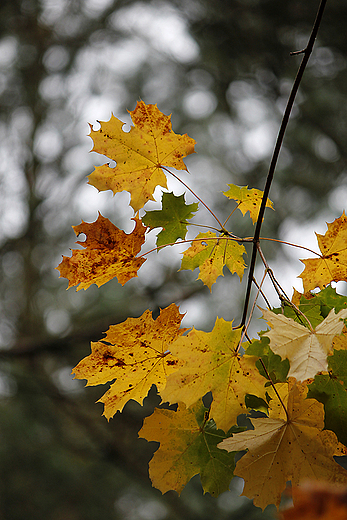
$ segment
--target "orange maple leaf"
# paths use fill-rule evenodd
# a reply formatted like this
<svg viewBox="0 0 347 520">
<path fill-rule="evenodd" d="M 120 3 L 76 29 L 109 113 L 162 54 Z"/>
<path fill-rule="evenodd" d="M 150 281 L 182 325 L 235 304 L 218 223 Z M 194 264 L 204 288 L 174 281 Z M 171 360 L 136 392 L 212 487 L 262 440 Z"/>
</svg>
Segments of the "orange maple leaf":
<svg viewBox="0 0 347 520">
<path fill-rule="evenodd" d="M 317 287 L 322 289 L 328 284 L 333 281 L 347 281 L 347 218 L 344 211 L 342 215 L 333 222 L 327 224 L 328 230 L 324 235 L 316 234 L 320 250 L 323 255 L 319 258 L 301 260 L 305 265 L 305 270 L 299 275 L 303 280 L 305 293 Z"/>
<path fill-rule="evenodd" d="M 111 189 L 114 194 L 124 190 L 131 193 L 131 205 L 135 212 L 142 208 L 148 200 L 154 200 L 152 195 L 157 185 L 167 188 L 166 176 L 162 170 L 162 166 L 183 170 L 187 169 L 182 158 L 194 152 L 195 140 L 186 135 L 175 134 L 172 130 L 171 116 L 167 116 L 160 112 L 156 105 L 146 105 L 143 101 L 139 101 L 134 111 L 130 111 L 134 125 L 128 133 L 122 130 L 124 123 L 112 115 L 109 121 L 100 123 L 102 127 L 97 131 L 91 130 L 90 134 L 94 143 L 93 151 L 103 154 L 117 163 L 116 168 L 110 168 L 108 164 L 96 167 L 93 173 L 88 177 L 89 183 L 94 186 L 100 191 Z"/>
<path fill-rule="evenodd" d="M 284 510 L 280 516 L 281 520 L 346 520 L 347 516 L 347 490 L 346 486 L 341 486 L 334 484 L 330 484 L 319 482 L 313 482 L 309 481 L 302 486 L 293 487 L 293 494 L 294 507 Z"/>
<path fill-rule="evenodd" d="M 116 276 L 118 281 L 123 285 L 132 278 L 137 276 L 137 272 L 146 259 L 135 257 L 140 251 L 145 239 L 146 228 L 138 217 L 134 217 L 135 225 L 134 229 L 129 235 L 118 228 L 106 218 L 100 214 L 95 222 L 89 223 L 83 222 L 77 226 L 72 226 L 76 235 L 83 233 L 87 236 L 85 242 L 77 241 L 76 243 L 83 246 L 85 250 L 72 250 L 72 257 L 63 256 L 62 261 L 57 268 L 60 272 L 60 277 L 68 278 L 69 282 L 68 288 L 80 284 L 76 290 L 87 289 L 93 282 L 99 287 Z"/>
<path fill-rule="evenodd" d="M 78 365 L 72 371 L 77 379 L 87 379 L 87 386 L 102 384 L 116 380 L 98 402 L 103 402 L 105 406 L 103 415 L 109 420 L 117 411 L 121 411 L 129 399 L 134 399 L 141 404 L 154 383 L 159 391 L 164 387 L 168 376 L 182 365 L 182 362 L 171 354 L 169 349 L 173 341 L 187 330 L 179 327 L 183 316 L 175 304 L 171 304 L 168 308 L 162 309 L 158 318 L 153 320 L 151 311 L 146 310 L 140 318 L 128 318 L 125 322 L 110 326 L 104 339 L 91 343 L 91 354 L 80 361 Z"/>
</svg>

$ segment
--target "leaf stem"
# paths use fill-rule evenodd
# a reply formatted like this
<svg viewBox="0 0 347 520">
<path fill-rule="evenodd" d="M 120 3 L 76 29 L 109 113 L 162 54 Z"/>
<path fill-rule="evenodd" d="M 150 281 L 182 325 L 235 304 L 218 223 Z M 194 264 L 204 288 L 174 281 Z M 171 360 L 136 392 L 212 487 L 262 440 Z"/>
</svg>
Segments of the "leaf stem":
<svg viewBox="0 0 347 520">
<path fill-rule="evenodd" d="M 187 184 L 175 174 L 167 168 L 161 165 L 159 166 L 168 173 L 170 174 L 185 186 L 196 198 L 210 213 L 213 216 L 223 230 L 223 226 L 219 219 L 209 207 Z M 189 173 L 187 169 L 186 171 Z"/>
<path fill-rule="evenodd" d="M 267 369 L 261 357 L 260 356 L 259 360 L 270 382 L 272 387 L 282 406 L 285 412 L 287 419 L 287 423 L 291 422 L 290 421 L 289 415 L 287 410 L 276 388 L 274 383 L 271 378 Z"/>
<path fill-rule="evenodd" d="M 281 240 L 277 239 L 270 238 L 264 237 L 259 237 L 259 240 L 273 241 L 294 247 L 307 250 L 308 251 L 321 258 L 323 258 L 324 257 L 320 254 L 311 249 L 304 246 Z"/>
<path fill-rule="evenodd" d="M 249 242 L 252 240 L 246 239 L 239 239 L 238 237 L 234 237 L 229 235 L 221 235 L 223 236 L 215 237 L 205 237 L 186 240 L 182 240 L 178 242 L 170 243 L 157 247 L 153 248 L 146 252 L 145 252 L 135 258 L 141 258 L 150 253 L 162 249 L 167 246 L 171 246 L 178 245 L 186 243 L 199 242 L 203 242 L 211 240 L 230 240 L 240 242 Z"/>
<path fill-rule="evenodd" d="M 292 302 L 291 302 L 289 298 L 275 277 L 266 260 L 263 254 L 259 244 L 258 245 L 258 250 L 265 267 L 266 267 L 270 278 L 277 293 L 281 302 L 284 303 L 293 308 L 297 315 L 303 317 L 307 323 L 312 333 L 314 331 L 311 323 L 304 313 Z"/>
<path fill-rule="evenodd" d="M 254 273 L 257 254 L 258 250 L 257 245 L 259 242 L 260 233 L 268 197 L 278 159 L 284 138 L 285 133 L 296 96 L 314 44 L 322 18 L 325 6 L 327 0 L 321 0 L 309 40 L 303 54 L 303 58 L 300 65 L 290 94 L 288 100 L 282 120 L 274 149 L 266 181 L 253 239 L 253 247 L 251 261 L 248 276 L 248 280 L 241 326 L 245 325 L 246 321 Z"/>
<path fill-rule="evenodd" d="M 278 296 L 280 300 L 284 299 L 290 301 L 289 298 L 275 277 L 272 270 L 269 266 L 259 244 L 258 243 L 257 248 L 260 256 L 265 267 L 276 292 L 277 292 Z"/>
<path fill-rule="evenodd" d="M 237 349 L 236 348 L 236 353 L 238 353 L 244 338 L 247 334 L 247 332 L 253 313 L 255 308 L 256 302 L 261 291 L 261 288 L 265 280 L 267 273 L 267 267 L 266 269 L 265 267 L 263 276 L 260 285 L 257 284 L 258 288 L 258 290 L 253 303 L 248 320 L 242 332 L 240 340 Z"/>
<path fill-rule="evenodd" d="M 253 278 L 253 282 L 260 291 L 260 293 L 264 299 L 265 302 L 269 310 L 271 307 L 270 303 L 267 298 L 265 294 L 261 288 L 258 284 L 255 278 Z"/>
</svg>

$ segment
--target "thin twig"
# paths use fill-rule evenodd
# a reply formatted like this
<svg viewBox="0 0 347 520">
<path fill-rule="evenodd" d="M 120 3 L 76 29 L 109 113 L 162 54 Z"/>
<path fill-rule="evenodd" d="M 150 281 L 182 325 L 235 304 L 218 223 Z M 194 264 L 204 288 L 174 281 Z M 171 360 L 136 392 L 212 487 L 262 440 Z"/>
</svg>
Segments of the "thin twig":
<svg viewBox="0 0 347 520">
<path fill-rule="evenodd" d="M 224 229 L 222 224 L 218 218 L 205 202 L 181 179 L 175 174 L 167 168 L 162 165 L 160 165 L 161 168 L 170 174 L 185 186 L 194 196 L 210 213 L 215 219 L 218 223 L 222 229 Z M 189 173 L 187 169 L 186 171 Z"/>
<path fill-rule="evenodd" d="M 287 420 L 288 423 L 290 420 L 288 412 L 278 392 L 272 379 L 261 357 L 259 357 L 259 360 L 269 381 L 281 404 L 286 414 Z M 252 341 L 248 336 L 247 333 L 245 335 L 251 345 Z"/>
<path fill-rule="evenodd" d="M 297 315 L 304 318 L 310 329 L 313 333 L 313 328 L 311 323 L 304 313 L 292 302 L 291 302 L 289 298 L 275 277 L 266 260 L 263 254 L 259 243 L 258 245 L 258 251 L 260 256 L 272 282 L 281 302 L 286 304 L 293 308 Z"/>
<path fill-rule="evenodd" d="M 260 293 L 264 299 L 266 304 L 269 310 L 271 307 L 270 303 L 267 298 L 265 294 L 261 288 L 258 284 L 255 278 L 253 278 L 253 282 L 260 291 Z"/>
<path fill-rule="evenodd" d="M 173 243 L 170 243 L 150 249 L 149 251 L 145 252 L 135 258 L 140 258 L 152 252 L 160 250 L 167 246 L 171 246 L 178 245 L 186 243 L 199 242 L 203 242 L 211 240 L 218 240 L 216 241 L 224 240 L 228 240 L 240 242 L 249 242 L 252 240 L 246 239 L 239 239 L 238 237 L 234 237 L 229 234 L 223 234 L 222 236 L 216 237 L 205 237 L 186 240 L 177 241 Z"/>
<path fill-rule="evenodd" d="M 236 354 L 238 352 L 241 346 L 243 340 L 247 333 L 248 328 L 254 311 L 256 303 L 257 300 L 261 290 L 261 288 L 265 280 L 267 273 L 267 269 L 265 268 L 263 276 L 260 285 L 258 286 L 258 290 L 253 303 L 247 323 L 244 328 L 242 332 L 240 340 L 238 346 L 236 350 Z"/>
<path fill-rule="evenodd" d="M 327 0 L 321 0 L 316 17 L 308 43 L 296 77 L 294 81 L 293 85 L 281 123 L 269 169 L 256 225 L 253 241 L 253 247 L 248 279 L 246 294 L 241 324 L 243 327 L 246 322 L 252 284 L 256 260 L 258 250 L 257 245 L 259 242 L 260 232 L 265 211 L 266 204 L 273 178 L 284 136 L 297 93 L 314 44 L 321 21 Z"/>
<path fill-rule="evenodd" d="M 301 245 L 296 244 L 278 239 L 269 238 L 263 237 L 259 237 L 259 241 L 260 240 L 272 241 L 280 243 L 301 249 L 304 249 L 308 251 L 321 258 L 323 258 L 324 257 L 320 254 L 311 249 Z"/>
<path fill-rule="evenodd" d="M 271 378 L 263 361 L 262 358 L 259 358 L 260 363 L 261 363 L 264 370 L 280 402 L 286 414 L 287 420 L 288 423 L 290 420 L 288 412 L 277 390 L 274 383 Z"/>
<path fill-rule="evenodd" d="M 258 242 L 257 247 L 258 251 L 264 265 L 267 270 L 269 276 L 274 288 L 278 295 L 280 300 L 284 299 L 290 301 L 289 298 L 275 277 L 271 268 L 270 268 L 262 251 L 259 243 Z"/>
</svg>

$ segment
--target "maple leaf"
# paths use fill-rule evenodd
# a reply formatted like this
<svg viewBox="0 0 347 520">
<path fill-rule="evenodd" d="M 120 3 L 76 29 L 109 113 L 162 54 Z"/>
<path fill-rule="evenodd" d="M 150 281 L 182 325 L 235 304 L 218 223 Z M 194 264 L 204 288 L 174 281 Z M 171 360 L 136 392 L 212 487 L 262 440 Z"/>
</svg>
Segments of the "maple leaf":
<svg viewBox="0 0 347 520">
<path fill-rule="evenodd" d="M 321 482 L 308 482 L 300 486 L 292 488 L 292 493 L 294 506 L 281 512 L 280 520 L 346 520 L 347 516 L 347 491 L 345 486 L 338 486 L 335 484 L 329 484 Z"/>
<path fill-rule="evenodd" d="M 193 270 L 198 266 L 200 270 L 198 278 L 211 289 L 218 276 L 223 275 L 223 268 L 225 264 L 232 273 L 237 273 L 241 281 L 245 267 L 243 259 L 243 255 L 247 252 L 242 244 L 238 244 L 235 240 L 231 240 L 226 237 L 217 237 L 216 233 L 208 232 L 206 233 L 199 233 L 190 247 L 184 252 L 180 270 L 188 269 Z"/>
<path fill-rule="evenodd" d="M 162 198 L 162 209 L 147 212 L 145 216 L 142 218 L 142 222 L 151 229 L 158 227 L 164 228 L 159 233 L 157 237 L 157 246 L 159 247 L 173 243 L 179 238 L 184 240 L 187 232 L 187 220 L 192 218 L 194 212 L 198 211 L 198 203 L 194 203 L 187 205 L 185 204 L 184 195 L 176 196 L 172 193 L 163 193 Z"/>
<path fill-rule="evenodd" d="M 69 279 L 68 288 L 79 284 L 76 290 L 87 289 L 93 282 L 99 287 L 115 277 L 122 286 L 132 278 L 137 276 L 137 272 L 146 259 L 135 257 L 140 251 L 145 239 L 146 228 L 137 217 L 133 218 L 136 227 L 129 235 L 119 229 L 106 218 L 99 213 L 99 217 L 95 222 L 89 223 L 83 222 L 77 226 L 72 226 L 76 235 L 83 233 L 87 236 L 85 242 L 77 241 L 76 243 L 83 246 L 85 250 L 72 250 L 72 257 L 63 256 L 62 261 L 57 268 L 60 272 L 60 276 Z"/>
<path fill-rule="evenodd" d="M 110 326 L 104 339 L 91 343 L 91 354 L 80 361 L 73 371 L 76 379 L 87 379 L 87 386 L 103 384 L 117 379 L 99 401 L 105 404 L 104 414 L 108 420 L 119 410 L 121 411 L 128 400 L 133 399 L 141 404 L 153 383 L 157 386 L 159 392 L 165 385 L 167 376 L 179 368 L 182 363 L 170 353 L 169 349 L 173 341 L 188 329 L 179 328 L 183 316 L 175 304 L 171 304 L 168 308 L 162 309 L 158 318 L 154 321 L 149 310 L 145 311 L 140 318 L 128 318 L 125 322 Z"/>
<path fill-rule="evenodd" d="M 209 492 L 212 496 L 216 496 L 229 489 L 229 485 L 233 476 L 234 462 L 234 454 L 217 448 L 217 444 L 227 437 L 223 431 L 217 429 L 214 421 L 205 419 L 207 410 L 199 400 L 191 407 L 187 409 L 183 403 L 179 404 L 176 412 L 164 409 L 155 409 L 154 414 L 144 419 L 144 424 L 138 435 L 150 441 L 160 442 L 160 446 L 149 463 L 149 474 L 153 485 L 163 493 L 173 489 L 180 494 L 183 488 L 194 475 L 200 473 L 202 486 L 205 492 Z"/>
<path fill-rule="evenodd" d="M 322 255 L 320 258 L 301 260 L 305 267 L 304 271 L 298 276 L 302 278 L 305 292 L 307 292 L 317 287 L 323 288 L 332 281 L 347 281 L 347 218 L 344 211 L 342 215 L 333 222 L 327 224 L 328 230 L 324 235 L 316 234 L 320 251 Z"/>
<path fill-rule="evenodd" d="M 325 428 L 334 431 L 341 443 L 347 444 L 347 350 L 340 350 L 334 351 L 333 355 L 328 356 L 328 366 L 329 374 L 317 374 L 312 384 L 308 385 L 308 397 L 314 398 L 324 404 L 325 416 Z"/>
<path fill-rule="evenodd" d="M 229 190 L 223 193 L 227 198 L 234 200 L 238 203 L 238 207 L 244 216 L 248 210 L 254 224 L 257 220 L 263 195 L 263 191 L 256 189 L 248 189 L 248 186 L 240 187 L 232 184 L 228 184 Z M 273 203 L 268 198 L 266 205 L 266 207 L 273 209 Z"/>
<path fill-rule="evenodd" d="M 260 333 L 260 340 L 253 340 L 251 344 L 244 343 L 242 345 L 245 350 L 247 355 L 256 356 L 262 359 L 262 364 L 259 359 L 255 362 L 260 374 L 267 378 L 268 374 L 272 382 L 276 383 L 286 381 L 290 366 L 287 358 L 282 361 L 281 356 L 276 354 L 270 349 L 269 342 L 269 338 L 263 336 L 263 333 Z M 268 386 L 271 384 L 269 380 L 264 386 Z M 263 365 L 265 366 L 267 373 L 265 371 Z"/>
<path fill-rule="evenodd" d="M 90 135 L 94 143 L 92 151 L 102 154 L 117 162 L 116 167 L 112 168 L 107 164 L 95 168 L 94 172 L 88 177 L 89 183 L 94 186 L 100 191 L 111 189 L 114 194 L 124 190 L 131 193 L 131 205 L 136 213 L 149 199 L 154 200 L 152 195 L 157 185 L 167 188 L 166 176 L 162 170 L 162 166 L 183 170 L 187 169 L 182 158 L 194 152 L 195 141 L 187 135 L 179 135 L 172 132 L 171 116 L 167 116 L 158 110 L 156 105 L 146 105 L 143 101 L 139 101 L 134 111 L 129 111 L 134 125 L 128 133 L 122 130 L 124 123 L 112 115 L 110 121 L 102 122 L 100 130 L 95 131 L 91 129 Z"/>
<path fill-rule="evenodd" d="M 307 388 L 305 383 L 296 383 L 292 377 L 288 383 L 281 383 L 276 386 L 286 408 L 288 417 L 279 401 L 274 399 L 270 401 L 268 418 L 262 418 L 250 419 L 255 429 L 239 433 L 232 437 L 225 440 L 218 446 L 231 452 L 248 449 L 247 453 L 237 462 L 234 474 L 241 477 L 245 480 L 245 486 L 242 494 L 254 499 L 254 504 L 264 509 L 268 504 L 273 503 L 278 506 L 287 481 L 291 479 L 292 485 L 297 485 L 301 482 L 308 479 L 347 483 L 347 471 L 334 461 L 333 457 L 339 443 L 335 434 L 328 430 L 322 431 L 324 424 L 324 412 L 323 405 L 314 399 L 306 399 Z"/>
<path fill-rule="evenodd" d="M 163 400 L 172 403 L 183 401 L 189 408 L 197 399 L 204 396 L 207 392 L 212 391 L 213 397 L 210 413 L 219 428 L 226 431 L 236 423 L 237 416 L 248 411 L 245 402 L 245 394 L 253 394 L 265 399 L 265 378 L 261 376 L 255 366 L 256 357 L 245 355 L 241 358 L 236 352 L 241 336 L 241 329 L 232 330 L 232 323 L 226 321 L 222 318 L 217 318 L 214 328 L 211 332 L 199 331 L 193 328 L 187 335 L 179 338 L 172 344 L 171 349 L 172 354 L 185 361 L 185 365 L 168 378 L 166 387 L 161 393 Z"/>
<path fill-rule="evenodd" d="M 290 362 L 290 368 L 288 376 L 293 377 L 300 381 L 314 377 L 318 372 L 327 370 L 327 355 L 332 349 L 332 343 L 335 336 L 341 334 L 344 324 L 342 320 L 347 317 L 347 309 L 342 309 L 337 315 L 332 309 L 327 317 L 312 330 L 281 314 L 277 315 L 270 311 L 262 309 L 263 316 L 273 329 L 263 334 L 270 338 L 270 347 L 273 352 L 280 355 L 282 359 L 288 358 Z"/>
</svg>

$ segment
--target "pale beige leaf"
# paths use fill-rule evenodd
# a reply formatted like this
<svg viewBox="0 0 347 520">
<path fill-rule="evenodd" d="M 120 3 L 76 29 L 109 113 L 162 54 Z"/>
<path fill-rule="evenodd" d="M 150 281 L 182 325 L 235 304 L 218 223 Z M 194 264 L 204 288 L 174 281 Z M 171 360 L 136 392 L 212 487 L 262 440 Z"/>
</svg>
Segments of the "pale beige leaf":
<svg viewBox="0 0 347 520">
<path fill-rule="evenodd" d="M 294 377 L 300 381 L 312 378 L 320 371 L 326 371 L 328 367 L 327 362 L 327 355 L 332 349 L 332 343 L 336 335 L 341 334 L 344 326 L 343 319 L 347 318 L 347 309 L 343 309 L 336 315 L 333 308 L 327 317 L 312 331 L 306 327 L 281 314 L 276 314 L 268 310 L 262 310 L 264 318 L 273 329 L 263 334 L 270 338 L 270 348 L 276 354 L 280 355 L 282 359 L 288 358 L 290 362 L 290 370 L 287 376 Z"/>
</svg>

